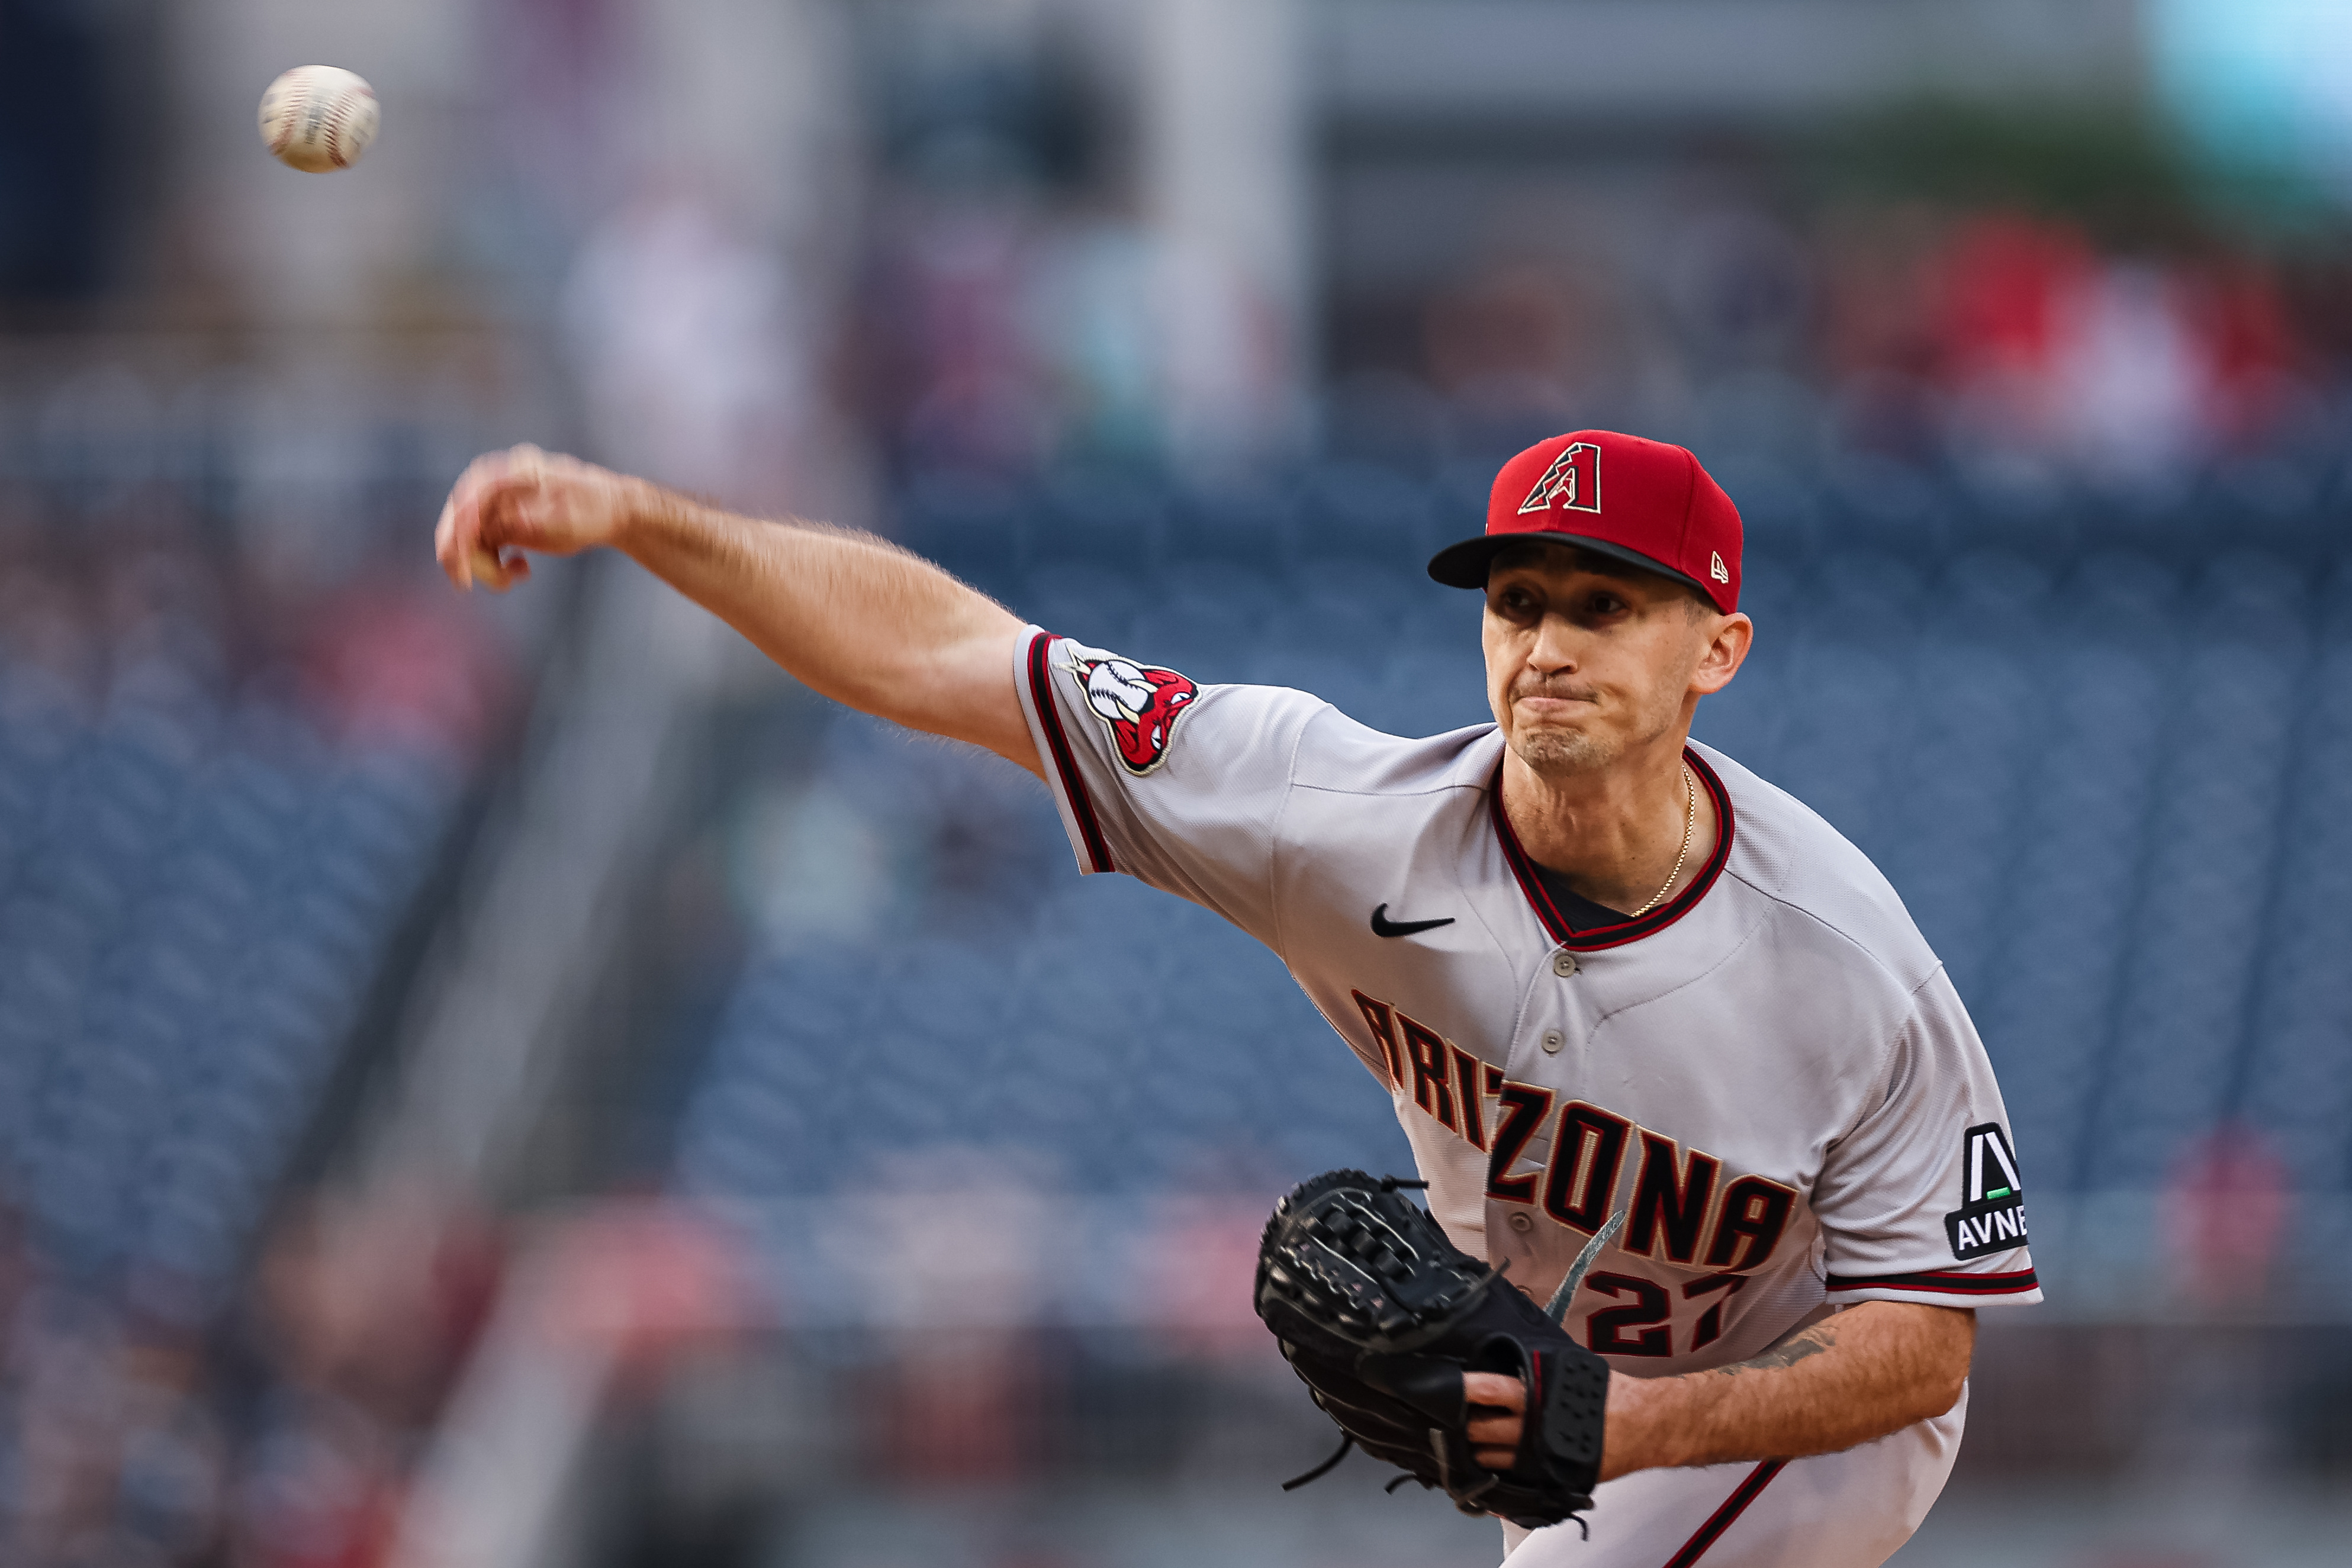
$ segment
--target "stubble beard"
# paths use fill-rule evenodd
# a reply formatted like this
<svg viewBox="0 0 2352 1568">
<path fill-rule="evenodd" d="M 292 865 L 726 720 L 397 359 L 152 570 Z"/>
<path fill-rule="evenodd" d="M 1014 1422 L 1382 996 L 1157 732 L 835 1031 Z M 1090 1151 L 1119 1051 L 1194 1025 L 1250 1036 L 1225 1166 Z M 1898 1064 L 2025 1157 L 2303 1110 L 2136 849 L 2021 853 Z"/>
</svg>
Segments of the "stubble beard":
<svg viewBox="0 0 2352 1568">
<path fill-rule="evenodd" d="M 1556 779 L 1572 778 L 1605 770 L 1621 758 L 1624 748 L 1613 740 L 1575 730 L 1544 727 L 1513 736 L 1510 747 L 1521 761 L 1538 777 Z"/>
<path fill-rule="evenodd" d="M 1517 728 L 1507 743 L 1516 756 L 1538 778 L 1567 780 L 1603 772 L 1621 763 L 1635 747 L 1669 733 L 1676 719 L 1675 710 L 1660 704 L 1656 711 L 1649 711 L 1649 705 L 1635 702 L 1630 714 L 1635 723 L 1609 723 L 1598 704 L 1588 722 L 1591 727 L 1534 724 Z M 1589 695 L 1583 692 L 1549 688 L 1540 683 L 1529 683 L 1512 694 L 1515 698 L 1527 695 Z"/>
<path fill-rule="evenodd" d="M 1566 779 L 1606 769 L 1623 754 L 1622 738 L 1612 734 L 1607 727 L 1596 726 L 1597 731 L 1580 726 L 1531 723 L 1515 726 L 1508 744 L 1518 759 L 1539 778 Z M 1524 697 L 1562 698 L 1590 704 L 1598 694 L 1577 685 L 1522 677 L 1509 695 L 1513 705 Z M 1597 703 L 1587 716 L 1589 722 L 1600 716 Z"/>
</svg>

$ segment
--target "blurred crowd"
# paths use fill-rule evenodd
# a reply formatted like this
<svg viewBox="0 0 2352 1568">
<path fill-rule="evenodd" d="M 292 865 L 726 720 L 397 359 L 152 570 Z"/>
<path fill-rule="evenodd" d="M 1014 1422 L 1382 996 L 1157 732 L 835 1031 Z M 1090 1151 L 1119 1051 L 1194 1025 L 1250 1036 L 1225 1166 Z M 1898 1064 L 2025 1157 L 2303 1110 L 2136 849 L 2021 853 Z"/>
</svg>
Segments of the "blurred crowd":
<svg viewBox="0 0 2352 1568">
<path fill-rule="evenodd" d="M 1412 467 L 1507 453 L 1514 443 L 1580 423 L 1620 424 L 1806 463 L 1862 451 L 2022 486 L 2056 475 L 2128 491 L 2164 491 L 2220 461 L 2328 439 L 2352 365 L 2352 268 L 2317 242 L 2269 251 L 2219 234 L 2106 244 L 2081 219 L 2023 208 L 1885 204 L 1813 212 L 1695 200 L 1602 246 L 1586 231 L 1556 245 L 1542 231 L 1561 226 L 1541 204 L 1488 217 L 1496 234 L 1423 281 L 1334 303 L 1325 347 L 1338 372 L 1292 444 Z M 898 465 L 1023 472 L 1069 462 L 1166 463 L 1174 452 L 1167 417 L 1176 340 L 1187 329 L 1181 258 L 1145 226 L 1087 203 L 1029 197 L 908 202 L 880 226 L 846 392 Z"/>
<path fill-rule="evenodd" d="M 429 1420 L 496 1274 L 488 1232 L 414 1206 L 305 1204 L 285 1186 L 331 1117 L 378 987 L 473 786 L 499 747 L 514 688 L 506 643 L 382 535 L 382 517 L 412 506 L 415 420 L 336 420 L 315 400 L 308 443 L 274 440 L 275 408 L 248 383 L 121 362 L 12 380 L 0 393 L 0 1557 L 13 1564 L 369 1563 L 412 1446 Z"/>
<path fill-rule="evenodd" d="M 2022 486 L 2060 476 L 2125 491 L 2167 491 L 2214 463 L 2284 446 L 2308 451 L 2331 436 L 2352 360 L 2352 271 L 2321 246 L 2274 256 L 2216 235 L 2156 245 L 2102 243 L 2081 219 L 2021 209 L 1955 209 L 1897 204 L 1797 216 L 1752 206 L 1696 207 L 1648 225 L 1643 239 L 1613 253 L 1548 254 L 1533 245 L 1483 261 L 1403 310 L 1409 328 L 1358 326 L 1369 392 L 1390 380 L 1390 410 L 1360 446 L 1405 434 L 1408 453 L 1453 443 L 1488 452 L 1480 426 L 1500 420 L 1506 438 L 1543 427 L 1621 423 L 1679 434 L 1719 457 L 1729 449 L 1759 453 L 1801 467 L 1855 451 Z M 1335 435 L 1349 440 L 1345 382 Z M 1426 405 L 1415 419 L 1393 409 L 1415 395 Z"/>
<path fill-rule="evenodd" d="M 2308 400 L 2334 392 L 2352 365 L 2352 276 L 2292 270 L 2221 246 L 2186 254 L 2103 252 L 2078 223 L 1997 212 L 1907 225 L 1897 213 L 1841 240 L 1827 264 L 1822 358 L 1857 437 L 1898 450 L 1944 450 L 2072 463 L 2125 485 L 2170 480 L 2218 453 L 2258 446 L 2308 411 Z"/>
<path fill-rule="evenodd" d="M 414 1458 L 489 1301 L 497 1279 L 498 1250 L 489 1232 L 412 1204 L 358 1208 L 320 1204 L 285 1213 L 257 1259 L 252 1283 L 224 1313 L 201 1317 L 65 1274 L 39 1259 L 18 1230 L 8 1239 L 6 1294 L 0 1298 L 0 1553 L 27 1568 L 364 1568 L 386 1561 Z"/>
</svg>

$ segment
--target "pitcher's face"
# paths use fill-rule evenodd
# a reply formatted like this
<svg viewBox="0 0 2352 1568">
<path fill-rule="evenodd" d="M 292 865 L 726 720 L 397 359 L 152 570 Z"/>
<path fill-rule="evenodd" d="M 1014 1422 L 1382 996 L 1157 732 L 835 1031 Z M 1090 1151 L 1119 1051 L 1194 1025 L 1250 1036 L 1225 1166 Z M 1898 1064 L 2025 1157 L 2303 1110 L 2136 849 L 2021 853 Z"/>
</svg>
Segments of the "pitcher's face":
<svg viewBox="0 0 2352 1568">
<path fill-rule="evenodd" d="M 1488 576 L 1483 630 L 1489 701 L 1507 744 L 1534 772 L 1549 777 L 1605 768 L 1630 753 L 1685 730 L 1698 697 L 1727 685 L 1746 651 L 1751 629 L 1745 614 L 1723 615 L 1681 583 L 1570 546 L 1533 542 L 1499 554 Z"/>
</svg>

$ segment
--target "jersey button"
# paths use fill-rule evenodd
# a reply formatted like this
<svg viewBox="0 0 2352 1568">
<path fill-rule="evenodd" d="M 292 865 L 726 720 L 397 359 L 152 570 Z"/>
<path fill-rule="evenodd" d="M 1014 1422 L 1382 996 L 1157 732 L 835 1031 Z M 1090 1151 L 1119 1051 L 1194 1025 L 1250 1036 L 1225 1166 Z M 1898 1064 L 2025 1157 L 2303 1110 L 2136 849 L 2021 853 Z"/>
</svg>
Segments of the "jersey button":
<svg viewBox="0 0 2352 1568">
<path fill-rule="evenodd" d="M 1533 1229 L 1533 1222 L 1531 1218 L 1527 1212 L 1515 1210 L 1509 1215 L 1507 1222 L 1511 1228 L 1518 1232 L 1525 1233 Z"/>
<path fill-rule="evenodd" d="M 1544 1052 L 1556 1054 L 1562 1049 L 1564 1042 L 1563 1032 L 1557 1030 L 1548 1030 L 1541 1037 L 1541 1045 Z"/>
<path fill-rule="evenodd" d="M 1580 967 L 1578 960 L 1572 952 L 1561 951 L 1556 955 L 1552 961 L 1553 971 L 1558 977 L 1566 977 L 1576 975 Z"/>
</svg>

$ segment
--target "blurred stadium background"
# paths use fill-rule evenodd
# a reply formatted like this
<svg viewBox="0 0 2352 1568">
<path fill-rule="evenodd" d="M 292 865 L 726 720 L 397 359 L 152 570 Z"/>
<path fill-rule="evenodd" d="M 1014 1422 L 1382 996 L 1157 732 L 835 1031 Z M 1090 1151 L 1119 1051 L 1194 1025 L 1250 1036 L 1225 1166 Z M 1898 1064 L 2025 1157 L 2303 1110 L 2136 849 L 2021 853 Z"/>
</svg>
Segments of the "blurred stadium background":
<svg viewBox="0 0 2352 1568">
<path fill-rule="evenodd" d="M 1431 546 L 1471 528 L 1495 463 L 1538 434 L 1598 423 L 1691 443 L 1744 507 L 1758 654 L 1699 733 L 1798 792 L 1878 859 L 1953 970 L 2002 1073 L 2032 1189 L 2048 1306 L 1987 1316 L 1967 1448 L 1947 1500 L 1898 1562 L 2135 1568 L 2342 1563 L 2352 1533 L 2352 14 L 2317 0 L 0 0 L 0 1560 L 31 1568 L 967 1568 L 1492 1562 L 1494 1532 L 1354 1467 L 1286 1500 L 1325 1435 L 1248 1313 L 1245 1276 L 1266 1203 L 1312 1169 L 1407 1162 L 1391 1113 L 1270 957 L 1196 909 L 1074 870 L 1042 792 L 995 760 L 909 737 L 814 699 L 613 561 L 558 569 L 508 601 L 448 595 L 425 548 L 442 490 L 476 450 L 532 438 L 732 500 L 877 528 L 1046 624 L 1213 679 L 1303 685 L 1377 726 L 1422 734 L 1481 718 L 1474 605 L 1421 576 Z M 253 144 L 252 103 L 278 69 L 313 59 L 359 69 L 384 100 L 383 139 L 350 175 L 294 176 Z"/>
</svg>

